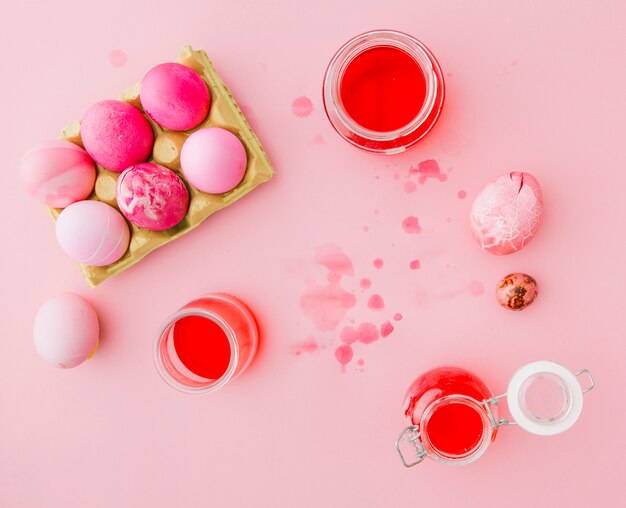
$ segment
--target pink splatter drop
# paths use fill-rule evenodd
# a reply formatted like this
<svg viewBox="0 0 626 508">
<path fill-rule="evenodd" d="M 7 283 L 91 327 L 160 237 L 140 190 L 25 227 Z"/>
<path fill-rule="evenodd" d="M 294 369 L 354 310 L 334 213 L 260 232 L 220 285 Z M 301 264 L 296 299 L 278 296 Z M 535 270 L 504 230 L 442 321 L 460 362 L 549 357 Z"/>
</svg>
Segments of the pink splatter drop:
<svg viewBox="0 0 626 508">
<path fill-rule="evenodd" d="M 334 273 L 340 276 L 346 275 L 350 276 L 354 275 L 354 269 L 351 260 L 343 253 L 339 247 L 333 244 L 327 244 L 317 247 L 315 255 L 315 262 L 325 267 L 330 273 Z"/>
<path fill-rule="evenodd" d="M 363 232 L 367 232 L 369 231 L 369 227 L 367 226 L 363 226 L 362 230 Z"/>
<path fill-rule="evenodd" d="M 411 167 L 409 170 L 409 174 L 414 174 L 418 175 L 418 182 L 423 185 L 429 178 L 436 179 L 442 182 L 444 182 L 449 178 L 445 173 L 441 173 L 440 168 L 436 160 L 430 159 L 418 163 L 418 168 Z"/>
<path fill-rule="evenodd" d="M 365 363 L 363 358 L 361 358 L 357 360 L 357 365 L 360 366 L 364 366 Z"/>
<path fill-rule="evenodd" d="M 350 345 L 345 344 L 336 348 L 335 353 L 335 357 L 339 363 L 343 366 L 347 365 L 352 359 L 354 354 L 352 349 Z"/>
<path fill-rule="evenodd" d="M 452 222 L 452 218 L 451 217 L 447 217 L 446 219 L 446 223 L 450 223 Z"/>
<path fill-rule="evenodd" d="M 360 287 L 364 289 L 367 289 L 371 287 L 372 283 L 370 279 L 366 278 L 362 278 L 360 281 Z"/>
<path fill-rule="evenodd" d="M 383 338 L 385 338 L 389 336 L 394 330 L 394 328 L 390 321 L 387 320 L 381 325 L 380 334 Z"/>
<path fill-rule="evenodd" d="M 396 173 L 393 175 L 393 179 L 395 180 L 399 180 L 400 176 L 398 173 Z"/>
<path fill-rule="evenodd" d="M 314 354 L 320 351 L 323 347 L 317 342 L 316 338 L 311 336 L 306 339 L 295 344 L 291 348 L 291 353 L 296 356 L 300 356 L 304 353 L 309 354 Z"/>
<path fill-rule="evenodd" d="M 457 194 L 457 197 L 462 200 L 463 199 L 465 199 L 467 195 L 467 192 L 463 190 L 459 190 Z"/>
<path fill-rule="evenodd" d="M 119 49 L 115 49 L 110 52 L 108 56 L 109 62 L 113 67 L 119 68 L 124 66 L 127 62 L 127 56 L 125 52 Z"/>
<path fill-rule="evenodd" d="M 323 136 L 319 134 L 317 134 L 310 142 L 311 145 L 321 145 L 325 143 Z"/>
<path fill-rule="evenodd" d="M 374 294 L 372 295 L 371 295 L 368 301 L 368 307 L 372 310 L 380 310 L 384 309 L 384 302 L 383 298 L 379 295 L 378 294 Z"/>
<path fill-rule="evenodd" d="M 412 193 L 416 191 L 417 187 L 416 183 L 412 181 L 408 181 L 404 183 L 404 191 L 408 193 Z"/>
<path fill-rule="evenodd" d="M 377 258 L 373 260 L 373 266 L 378 269 L 382 268 L 384 264 L 384 263 L 383 259 L 379 258 Z"/>
<path fill-rule="evenodd" d="M 418 218 L 414 216 L 407 216 L 402 222 L 402 227 L 406 234 L 417 234 L 421 232 L 421 228 L 419 224 Z"/>
<path fill-rule="evenodd" d="M 291 105 L 291 109 L 293 114 L 298 117 L 303 118 L 308 116 L 312 113 L 313 109 L 313 105 L 312 100 L 305 96 L 302 96 L 295 98 Z"/>
<path fill-rule="evenodd" d="M 401 313 L 396 313 L 395 315 L 394 313 L 393 319 L 396 321 L 401 321 L 403 317 Z"/>
<path fill-rule="evenodd" d="M 470 295 L 478 297 L 483 295 L 485 290 L 484 285 L 481 281 L 476 280 L 472 280 L 469 284 L 469 291 Z"/>
<path fill-rule="evenodd" d="M 412 270 L 416 270 L 421 268 L 421 264 L 420 260 L 414 259 L 416 260 L 412 260 L 409 264 L 410 269 Z"/>
<path fill-rule="evenodd" d="M 367 322 L 361 324 L 356 328 L 349 326 L 343 328 L 340 334 L 340 338 L 343 343 L 349 345 L 359 342 L 365 344 L 369 344 L 377 340 L 379 337 L 378 328 L 372 323 Z"/>
<path fill-rule="evenodd" d="M 373 213 L 375 214 L 373 215 L 378 215 L 380 214 L 380 210 L 379 209 L 375 209 Z"/>
</svg>

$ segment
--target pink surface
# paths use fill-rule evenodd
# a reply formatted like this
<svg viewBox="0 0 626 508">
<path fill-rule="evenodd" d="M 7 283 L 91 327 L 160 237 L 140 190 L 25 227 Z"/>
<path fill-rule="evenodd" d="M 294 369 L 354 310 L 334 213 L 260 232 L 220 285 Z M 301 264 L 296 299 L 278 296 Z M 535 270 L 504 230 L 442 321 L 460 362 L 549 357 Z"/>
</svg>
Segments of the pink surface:
<svg viewBox="0 0 626 508">
<path fill-rule="evenodd" d="M 21 69 L 0 84 L 0 133 L 7 178 L 1 188 L 3 247 L 1 253 L 3 338 L 0 342 L 0 507 L 222 506 L 315 507 L 323 506 L 610 507 L 623 505 L 626 413 L 622 388 L 626 350 L 623 304 L 626 153 L 623 149 L 626 113 L 623 21 L 626 7 L 618 2 L 461 2 L 419 1 L 359 2 L 358 9 L 331 2 L 189 2 L 173 17 L 171 3 L 154 1 L 150 10 L 130 2 L 78 3 L 62 0 L 52 3 L 0 2 L 0 35 L 6 67 Z M 94 290 L 89 290 L 73 262 L 58 248 L 47 212 L 20 189 L 17 160 L 36 142 L 50 138 L 97 100 L 115 97 L 157 63 L 171 61 L 186 42 L 206 50 L 248 116 L 277 170 L 276 178 L 186 235 Z M 588 367 L 597 379 L 576 425 L 562 435 L 544 438 L 506 427 L 483 457 L 465 468 L 449 468 L 429 461 L 409 471 L 402 468 L 392 444 L 403 427 L 402 399 L 413 378 L 439 364 L 454 364 L 476 372 L 496 392 L 504 391 L 511 376 L 525 362 L 546 357 L 574 369 Z M 326 64 L 337 48 L 354 34 L 377 27 L 393 27 L 417 36 L 433 50 L 446 74 L 447 98 L 440 120 L 430 134 L 406 154 L 387 158 L 360 152 L 338 137 L 322 113 L 320 87 Z M 176 392 L 159 378 L 151 361 L 152 340 L 160 322 L 188 300 L 209 291 L 228 291 L 245 299 L 258 317 L 262 334 L 259 354 L 245 374 L 215 394 L 196 399 Z M 472 240 L 468 222 L 469 206 L 485 183 L 511 170 L 530 170 L 542 184 L 545 206 L 543 226 L 531 244 L 515 254 L 498 258 L 482 251 Z M 31 325 L 41 303 L 62 291 L 78 292 L 93 303 L 101 319 L 101 344 L 94 358 L 75 369 L 63 371 L 46 366 L 34 350 Z M 331 330 L 321 331 L 301 308 L 302 296 L 331 283 L 355 299 Z M 495 285 L 505 274 L 520 271 L 536 277 L 542 294 L 532 306 L 520 313 L 503 311 L 494 298 Z M 342 343 L 341 330 L 378 328 L 389 320 L 395 330 L 369 343 Z M 316 253 L 332 244 L 349 259 L 353 272 L 317 264 Z M 293 100 L 305 96 L 313 102 L 309 116 L 293 115 Z M 417 216 L 421 233 L 405 234 L 401 222 Z M 366 304 L 373 293 L 384 298 L 385 310 L 370 310 Z M 429 160 L 437 161 L 440 178 L 428 163 L 423 173 L 409 172 Z M 417 183 L 414 192 L 404 192 L 405 181 Z M 377 257 L 385 261 L 379 270 L 371 264 Z"/>
</svg>

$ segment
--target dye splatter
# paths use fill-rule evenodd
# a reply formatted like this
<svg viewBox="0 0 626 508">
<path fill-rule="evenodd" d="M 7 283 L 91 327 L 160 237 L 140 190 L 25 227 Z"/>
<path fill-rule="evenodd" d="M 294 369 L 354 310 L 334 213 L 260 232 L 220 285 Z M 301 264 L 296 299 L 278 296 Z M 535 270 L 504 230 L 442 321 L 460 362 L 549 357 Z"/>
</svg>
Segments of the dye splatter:
<svg viewBox="0 0 626 508">
<path fill-rule="evenodd" d="M 352 347 L 349 345 L 344 344 L 335 349 L 335 357 L 342 367 L 345 369 L 345 366 L 353 359 L 354 353 Z"/>
<path fill-rule="evenodd" d="M 385 306 L 383 298 L 378 294 L 374 294 L 369 297 L 368 304 L 367 304 L 369 309 L 377 311 L 382 310 L 383 310 Z"/>
<path fill-rule="evenodd" d="M 421 232 L 421 228 L 419 224 L 418 218 L 414 216 L 407 216 L 402 222 L 402 227 L 405 233 L 410 234 L 417 234 Z"/>
<path fill-rule="evenodd" d="M 313 105 L 312 100 L 305 96 L 300 96 L 293 100 L 291 107 L 292 113 L 297 117 L 301 118 L 308 117 L 312 113 L 313 109 Z"/>
<path fill-rule="evenodd" d="M 412 270 L 417 270 L 421 268 L 421 264 L 420 260 L 414 259 L 416 260 L 412 260 L 409 264 L 409 268 Z"/>
<path fill-rule="evenodd" d="M 369 289 L 371 287 L 372 283 L 370 279 L 366 278 L 362 278 L 359 283 L 361 288 L 365 289 Z"/>
<path fill-rule="evenodd" d="M 291 348 L 291 353 L 295 356 L 299 356 L 303 354 L 314 354 L 318 352 L 322 349 L 324 349 L 324 346 L 320 345 L 315 337 L 311 336 L 306 339 L 302 341 L 295 343 Z"/>
<path fill-rule="evenodd" d="M 320 145 L 325 144 L 325 141 L 322 135 L 318 134 L 308 143 L 311 145 Z"/>
<path fill-rule="evenodd" d="M 411 193 L 415 192 L 417 188 L 417 184 L 415 182 L 411 181 L 406 181 L 404 184 L 404 191 L 407 193 Z"/>
<path fill-rule="evenodd" d="M 367 232 L 369 231 L 369 227 L 367 226 L 363 226 L 362 229 L 363 232 Z"/>
<path fill-rule="evenodd" d="M 424 184 L 429 179 L 434 179 L 444 183 L 448 178 L 447 174 L 441 172 L 438 161 L 431 159 L 418 163 L 418 168 L 411 167 L 409 170 L 409 175 L 417 175 L 419 184 Z"/>
<path fill-rule="evenodd" d="M 473 296 L 478 297 L 483 295 L 485 291 L 484 284 L 480 281 L 476 280 L 472 280 L 469 284 L 469 292 L 471 296 Z"/>
<path fill-rule="evenodd" d="M 381 337 L 385 338 L 389 336 L 394 330 L 393 326 L 389 320 L 387 320 L 381 325 L 380 332 Z"/>
<path fill-rule="evenodd" d="M 398 313 L 396 313 L 395 315 L 394 313 L 393 319 L 396 321 L 401 321 L 403 318 L 402 314 Z"/>
<path fill-rule="evenodd" d="M 343 328 L 340 334 L 340 339 L 344 344 L 351 345 L 357 342 L 364 344 L 370 344 L 379 339 L 379 333 L 377 327 L 372 323 L 366 322 L 361 324 L 356 328 L 349 326 Z"/>
<path fill-rule="evenodd" d="M 114 49 L 109 53 L 108 58 L 110 65 L 116 68 L 120 68 L 127 64 L 127 56 L 125 52 L 119 49 Z"/>
<path fill-rule="evenodd" d="M 457 194 L 457 197 L 462 200 L 466 198 L 467 196 L 467 192 L 463 190 L 459 190 Z"/>
<path fill-rule="evenodd" d="M 379 258 L 377 258 L 373 260 L 373 265 L 376 269 L 380 269 L 384 266 L 384 262 L 383 259 Z"/>
</svg>

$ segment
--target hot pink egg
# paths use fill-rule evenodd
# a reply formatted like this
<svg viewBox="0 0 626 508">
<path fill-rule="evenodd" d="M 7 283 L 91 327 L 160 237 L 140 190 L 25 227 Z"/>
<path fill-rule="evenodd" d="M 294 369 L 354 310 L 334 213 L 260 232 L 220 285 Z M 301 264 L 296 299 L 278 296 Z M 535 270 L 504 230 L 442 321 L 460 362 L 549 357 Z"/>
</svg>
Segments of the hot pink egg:
<svg viewBox="0 0 626 508">
<path fill-rule="evenodd" d="M 472 205 L 470 213 L 470 221 L 474 239 L 485 251 L 498 255 L 503 255 L 515 252 L 527 245 L 535 236 L 542 220 L 543 202 L 542 192 L 538 182 L 529 172 L 512 172 L 496 179 L 481 190 Z"/>
<path fill-rule="evenodd" d="M 52 140 L 40 143 L 32 147 L 21 159 L 19 170 L 20 178 L 24 186 L 32 196 L 49 206 L 57 208 L 63 208 L 74 202 L 84 199 L 91 193 L 95 182 L 96 174 L 94 164 L 85 150 L 73 143 L 63 140 Z"/>
<path fill-rule="evenodd" d="M 229 131 L 221 128 L 204 128 L 195 132 L 187 139 L 183 145 L 180 158 L 182 171 L 191 185 L 206 193 L 217 194 L 225 193 L 238 185 L 244 177 L 247 164 L 247 157 L 245 149 L 239 138 Z"/>
<path fill-rule="evenodd" d="M 88 302 L 79 296 L 71 293 L 63 293 L 46 301 L 39 310 L 35 318 L 33 332 L 35 347 L 40 356 L 49 363 L 60 368 L 72 368 L 82 363 L 93 355 L 98 345 L 99 331 L 99 325 L 96 312 Z"/>
<path fill-rule="evenodd" d="M 120 172 L 132 165 L 145 161 L 151 154 L 153 142 L 153 131 L 148 121 L 138 109 L 126 103 L 115 100 L 105 100 L 95 104 L 88 109 L 81 121 L 81 137 L 86 150 L 89 154 L 98 164 L 111 171 Z"/>
<path fill-rule="evenodd" d="M 188 192 L 182 179 L 172 171 L 162 166 L 152 163 L 143 163 L 131 167 L 124 171 L 117 180 L 116 193 L 117 202 L 121 212 L 131 222 L 142 228 L 154 231 L 166 230 L 178 224 L 186 214 L 189 203 Z"/>
<path fill-rule="evenodd" d="M 197 72 L 190 68 L 177 63 L 164 63 L 152 68 L 142 79 L 140 87 L 140 99 L 145 112 L 158 124 L 172 130 L 186 130 L 196 127 L 206 118 L 210 105 L 210 96 L 207 86 Z"/>
<path fill-rule="evenodd" d="M 108 265 L 120 259 L 126 251 L 129 244 L 130 234 L 128 226 L 122 215 L 114 208 L 102 202 L 93 200 L 88 200 L 75 203 L 64 209 L 59 216 L 56 223 L 56 237 L 62 249 L 74 260 L 84 264 L 95 266 L 103 266 Z"/>
</svg>

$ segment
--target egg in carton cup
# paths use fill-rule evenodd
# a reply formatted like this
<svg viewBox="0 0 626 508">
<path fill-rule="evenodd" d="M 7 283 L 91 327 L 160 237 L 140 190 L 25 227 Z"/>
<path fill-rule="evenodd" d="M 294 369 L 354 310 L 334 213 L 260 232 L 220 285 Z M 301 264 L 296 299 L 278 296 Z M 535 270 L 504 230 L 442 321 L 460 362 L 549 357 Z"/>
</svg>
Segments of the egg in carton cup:
<svg viewBox="0 0 626 508">
<path fill-rule="evenodd" d="M 157 124 L 148 116 L 143 113 L 150 123 L 154 132 L 154 143 L 151 157 L 147 160 L 173 170 L 185 183 L 189 192 L 189 209 L 180 223 L 166 231 L 149 231 L 128 222 L 130 230 L 130 244 L 125 254 L 117 261 L 106 266 L 94 266 L 78 263 L 89 286 L 93 287 L 135 264 L 152 251 L 187 233 L 199 225 L 213 213 L 233 203 L 273 176 L 274 171 L 266 154 L 229 90 L 219 76 L 203 50 L 195 50 L 186 45 L 179 53 L 177 62 L 196 71 L 207 85 L 211 98 L 209 113 L 202 123 L 188 131 L 171 131 Z M 180 156 L 182 146 L 189 135 L 198 130 L 207 127 L 220 127 L 228 130 L 237 136 L 243 144 L 247 157 L 246 172 L 241 182 L 233 189 L 222 194 L 207 194 L 191 186 L 181 171 Z M 116 184 L 119 174 L 96 164 L 97 175 L 93 192 L 87 199 L 101 201 L 118 209 L 116 197 Z M 144 112 L 139 95 L 139 83 L 122 92 L 120 100 L 129 104 Z M 83 147 L 80 131 L 80 121 L 76 121 L 62 131 L 61 138 Z M 48 207 L 55 222 L 63 209 Z"/>
</svg>

